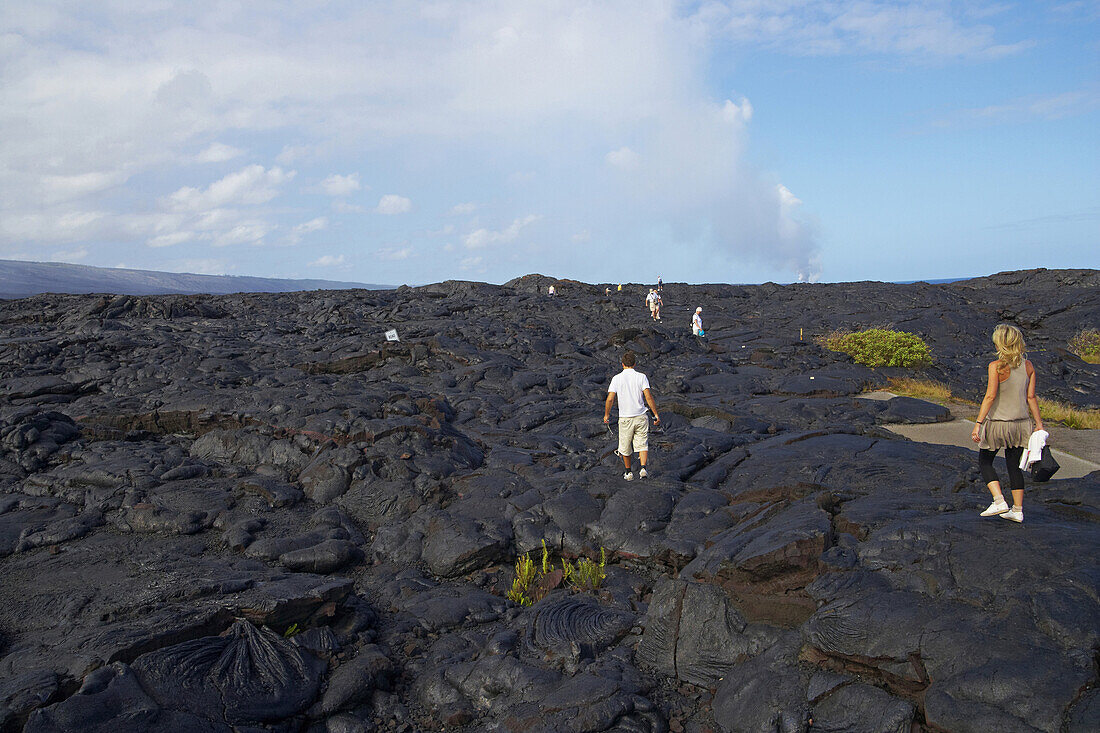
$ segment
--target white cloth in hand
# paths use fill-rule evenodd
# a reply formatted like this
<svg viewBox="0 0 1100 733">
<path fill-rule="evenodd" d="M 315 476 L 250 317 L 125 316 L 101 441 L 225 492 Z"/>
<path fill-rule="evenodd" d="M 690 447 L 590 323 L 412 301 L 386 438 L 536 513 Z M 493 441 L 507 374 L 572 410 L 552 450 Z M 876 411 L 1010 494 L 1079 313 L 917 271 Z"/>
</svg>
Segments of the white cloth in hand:
<svg viewBox="0 0 1100 733">
<path fill-rule="evenodd" d="M 1040 460 L 1042 452 L 1049 436 L 1048 432 L 1044 430 L 1037 430 L 1032 433 L 1029 440 L 1028 445 L 1023 452 L 1019 466 L 1021 470 L 1025 470 L 1029 469 L 1031 464 Z"/>
</svg>

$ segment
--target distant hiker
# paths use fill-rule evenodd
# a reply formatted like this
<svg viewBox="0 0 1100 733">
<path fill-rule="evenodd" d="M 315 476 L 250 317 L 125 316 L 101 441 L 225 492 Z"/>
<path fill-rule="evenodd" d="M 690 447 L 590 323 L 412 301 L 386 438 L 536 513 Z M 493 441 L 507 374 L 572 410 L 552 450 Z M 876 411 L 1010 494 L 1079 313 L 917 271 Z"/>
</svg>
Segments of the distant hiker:
<svg viewBox="0 0 1100 733">
<path fill-rule="evenodd" d="M 657 311 L 657 301 L 658 297 L 654 289 L 651 288 L 646 298 L 646 303 L 650 311 L 652 320 L 657 320 L 656 309 Z"/>
<path fill-rule="evenodd" d="M 703 327 L 701 314 L 702 310 L 701 306 L 696 308 L 692 318 L 692 331 L 694 336 L 701 336 L 705 335 Z"/>
<path fill-rule="evenodd" d="M 647 403 L 654 416 L 654 424 L 659 424 L 660 420 L 647 376 L 635 370 L 635 354 L 627 349 L 621 359 L 623 370 L 611 380 L 605 404 L 604 424 L 609 423 L 611 409 L 617 398 L 619 414 L 618 423 L 618 445 L 617 454 L 621 456 L 626 470 L 622 477 L 629 482 L 635 477 L 631 471 L 631 457 L 633 452 L 639 452 L 640 463 L 639 478 L 647 478 L 647 470 L 649 421 L 644 409 Z"/>
<path fill-rule="evenodd" d="M 620 292 L 622 291 L 622 283 L 618 284 L 617 291 Z"/>
<path fill-rule="evenodd" d="M 552 297 L 553 296 L 555 296 L 556 292 L 554 285 L 550 285 L 548 289 L 548 295 Z"/>
<path fill-rule="evenodd" d="M 659 293 L 663 288 L 663 284 L 662 279 L 660 275 L 658 275 L 657 282 L 657 289 Z"/>
<path fill-rule="evenodd" d="M 605 297 L 609 297 L 611 291 L 609 286 L 607 287 L 605 287 Z"/>
<path fill-rule="evenodd" d="M 972 440 L 979 445 L 979 469 L 994 500 L 980 516 L 998 516 L 1016 522 L 1023 523 L 1022 502 L 1024 491 L 1024 479 L 1020 464 L 1024 449 L 1028 444 L 1032 430 L 1044 430 L 1036 395 L 1036 373 L 1031 362 L 1023 358 L 1025 346 L 1022 334 L 1016 326 L 1001 323 L 993 331 L 992 340 L 996 348 L 998 359 L 989 363 L 987 388 L 971 436 Z M 1000 448 L 1004 448 L 1014 505 L 1010 509 L 1003 496 L 1000 480 L 993 466 L 994 457 Z"/>
</svg>

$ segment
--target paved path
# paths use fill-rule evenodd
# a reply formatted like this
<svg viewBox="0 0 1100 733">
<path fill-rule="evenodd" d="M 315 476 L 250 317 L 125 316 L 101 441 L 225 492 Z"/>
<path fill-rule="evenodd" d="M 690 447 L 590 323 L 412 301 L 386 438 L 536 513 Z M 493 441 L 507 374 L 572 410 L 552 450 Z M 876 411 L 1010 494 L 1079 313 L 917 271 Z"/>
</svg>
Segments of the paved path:
<svg viewBox="0 0 1100 733">
<path fill-rule="evenodd" d="M 1057 426 L 1046 426 L 1051 435 L 1050 444 L 1055 458 L 1061 467 L 1055 478 L 1077 478 L 1100 469 L 1100 449 L 1096 449 L 1100 441 L 1100 430 L 1073 430 Z M 948 422 L 916 425 L 904 424 L 891 424 L 882 426 L 891 431 L 915 441 L 961 447 L 977 452 L 977 447 L 970 437 L 974 423 L 970 420 L 957 418 Z M 881 391 L 859 395 L 866 399 L 887 400 L 897 395 Z M 1070 453 L 1055 446 L 1064 446 L 1074 452 Z"/>
</svg>

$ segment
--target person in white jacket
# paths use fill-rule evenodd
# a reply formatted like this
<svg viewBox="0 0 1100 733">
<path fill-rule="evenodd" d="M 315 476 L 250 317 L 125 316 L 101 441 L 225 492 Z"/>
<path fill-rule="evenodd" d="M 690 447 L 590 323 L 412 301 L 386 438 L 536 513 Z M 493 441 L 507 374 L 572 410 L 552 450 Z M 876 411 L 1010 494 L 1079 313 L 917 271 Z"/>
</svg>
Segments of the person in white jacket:
<svg viewBox="0 0 1100 733">
<path fill-rule="evenodd" d="M 1023 358 L 1025 346 L 1022 334 L 1017 327 L 1009 324 L 1000 324 L 994 330 L 992 338 L 999 358 L 989 363 L 987 387 L 971 437 L 979 446 L 979 469 L 994 500 L 980 516 L 998 516 L 1016 522 L 1023 522 L 1022 502 L 1024 491 L 1024 479 L 1020 466 L 1021 458 L 1034 430 L 1044 430 L 1036 396 L 1036 372 L 1031 362 Z M 1004 498 L 1000 480 L 993 466 L 993 460 L 998 450 L 1004 448 L 1014 506 L 1010 508 Z"/>
</svg>

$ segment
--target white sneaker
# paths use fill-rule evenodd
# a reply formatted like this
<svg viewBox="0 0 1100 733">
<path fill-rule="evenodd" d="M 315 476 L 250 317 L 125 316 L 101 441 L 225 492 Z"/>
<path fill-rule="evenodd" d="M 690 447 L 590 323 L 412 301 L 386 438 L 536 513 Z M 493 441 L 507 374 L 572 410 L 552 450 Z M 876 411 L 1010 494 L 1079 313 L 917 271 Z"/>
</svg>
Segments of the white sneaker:
<svg viewBox="0 0 1100 733">
<path fill-rule="evenodd" d="M 623 479 L 627 481 L 631 481 L 634 479 L 634 475 L 632 472 L 628 471 L 623 474 Z"/>
<path fill-rule="evenodd" d="M 638 474 L 639 478 L 646 478 L 648 475 L 646 468 L 642 467 L 639 472 Z"/>
<path fill-rule="evenodd" d="M 1010 509 L 1003 497 L 995 500 L 986 509 L 979 515 L 985 517 L 989 516 L 1002 515 L 1010 511 Z"/>
<path fill-rule="evenodd" d="M 1019 523 L 1023 523 L 1023 515 L 1022 508 L 1015 507 L 1000 515 L 1002 518 Z"/>
</svg>

